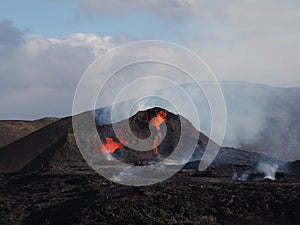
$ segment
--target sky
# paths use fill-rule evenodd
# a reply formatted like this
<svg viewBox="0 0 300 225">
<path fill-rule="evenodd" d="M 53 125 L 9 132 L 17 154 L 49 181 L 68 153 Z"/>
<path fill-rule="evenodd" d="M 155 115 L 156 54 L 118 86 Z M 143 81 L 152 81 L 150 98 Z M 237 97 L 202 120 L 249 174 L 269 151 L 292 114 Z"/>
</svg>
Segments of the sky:
<svg viewBox="0 0 300 225">
<path fill-rule="evenodd" d="M 9 0 L 2 0 L 0 4 L 0 100 L 1 104 L 0 119 L 34 119 L 46 116 L 65 116 L 71 114 L 72 101 L 77 84 L 81 76 L 91 63 L 104 53 L 121 44 L 138 40 L 153 39 L 173 42 L 189 48 L 201 56 L 214 71 L 219 80 L 229 80 L 262 83 L 275 86 L 292 87 L 300 87 L 300 59 L 298 55 L 300 51 L 300 2 L 296 0 L 230 0 L 226 1 L 216 0 L 75 0 L 29 0 L 25 1 Z"/>
<path fill-rule="evenodd" d="M 35 0 L 22 1 L 12 0 L 5 0 L 1 2 L 0 12 L 1 18 L 11 20 L 17 28 L 27 35 L 41 35 L 47 37 L 62 37 L 72 33 L 92 33 L 101 36 L 130 36 L 141 39 L 162 39 L 169 40 L 171 36 L 173 41 L 180 42 L 184 42 L 184 36 L 180 37 L 182 33 L 176 31 L 185 29 L 183 17 L 175 23 L 168 23 L 168 19 L 151 13 L 146 11 L 134 10 L 122 15 L 108 14 L 102 14 L 102 12 L 90 12 L 82 6 L 84 1 L 73 1 L 47 0 L 43 1 Z M 179 36 L 174 36 L 175 31 Z M 98 1 L 100 6 L 102 1 Z M 91 2 L 98 2 L 96 1 L 88 1 Z"/>
</svg>

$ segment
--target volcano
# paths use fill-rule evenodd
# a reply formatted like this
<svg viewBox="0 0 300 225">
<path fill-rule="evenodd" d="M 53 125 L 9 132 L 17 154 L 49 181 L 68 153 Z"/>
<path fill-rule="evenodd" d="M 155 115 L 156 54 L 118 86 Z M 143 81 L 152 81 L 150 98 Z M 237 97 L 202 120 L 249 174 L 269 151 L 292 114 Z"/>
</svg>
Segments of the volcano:
<svg viewBox="0 0 300 225">
<path fill-rule="evenodd" d="M 97 125 L 97 136 L 89 140 L 102 140 L 100 145 L 95 144 L 92 150 L 95 156 L 110 156 L 131 165 L 146 166 L 160 162 L 170 156 L 179 144 L 188 148 L 190 143 L 196 142 L 193 154 L 187 161 L 182 170 L 166 181 L 151 186 L 139 187 L 124 186 L 110 181 L 96 173 L 86 162 L 77 146 L 72 127 L 72 118 L 68 117 L 54 121 L 11 143 L 0 148 L 0 224 L 53 224 L 57 225 L 62 224 L 209 224 L 213 225 L 226 224 L 297 224 L 300 217 L 300 185 L 299 162 L 284 162 L 259 153 L 249 152 L 234 148 L 222 147 L 212 164 L 206 171 L 197 171 L 210 138 L 194 128 L 190 122 L 180 115 L 176 115 L 161 108 L 153 108 L 144 111 L 140 111 L 128 119 L 113 124 Z M 135 147 L 140 148 L 139 142 L 135 142 L 135 137 L 141 140 L 149 140 L 149 149 L 145 151 L 136 151 Z M 260 169 L 272 170 L 276 167 L 276 180 L 264 179 L 256 179 L 267 177 Z M 94 115 L 91 111 L 77 115 L 84 126 L 86 116 Z M 186 135 L 183 144 L 179 140 L 184 129 Z M 131 174 L 115 174 L 126 180 Z"/>
<path fill-rule="evenodd" d="M 162 160 L 170 155 L 178 145 L 180 138 L 185 138 L 181 136 L 186 134 L 185 142 L 181 144 L 185 147 L 189 147 L 189 143 L 193 142 L 197 144 L 197 148 L 204 150 L 206 145 L 207 145 L 208 139 L 205 135 L 197 131 L 185 118 L 166 111 L 166 110 L 159 108 L 155 108 L 139 112 L 128 120 L 122 121 L 113 125 L 99 126 L 98 130 L 101 141 L 104 143 L 100 152 L 110 152 L 114 157 L 127 163 L 142 165 L 151 162 Z M 141 149 L 145 146 L 140 145 L 139 140 L 144 140 L 148 138 L 151 139 L 149 144 L 152 148 L 147 151 L 138 151 L 126 146 L 131 145 L 137 149 Z M 114 129 L 116 129 L 120 135 L 119 136 L 115 134 Z M 161 136 L 165 130 L 165 137 Z M 182 134 L 182 130 L 188 131 Z M 125 125 L 128 123 L 129 127 Z"/>
<path fill-rule="evenodd" d="M 197 144 L 193 155 L 188 166 L 186 167 L 195 169 L 196 165 L 200 161 L 209 140 L 203 133 L 197 131 L 188 120 L 181 116 L 172 113 L 160 108 L 153 108 L 145 111 L 141 111 L 136 114 L 127 120 L 114 124 L 120 131 L 123 136 L 119 138 L 114 132 L 112 124 L 97 126 L 100 140 L 104 144 L 100 147 L 95 147 L 95 152 L 102 154 L 110 154 L 118 159 L 128 163 L 142 165 L 148 162 L 159 161 L 170 155 L 178 143 L 181 133 L 181 128 L 187 130 L 188 137 L 185 144 L 187 147 L 189 142 L 196 142 Z M 5 146 L 0 149 L 0 172 L 35 171 L 54 168 L 63 170 L 68 169 L 84 168 L 89 169 L 89 167 L 83 158 L 76 144 L 72 128 L 72 117 L 67 117 L 42 128 L 12 143 Z M 249 166 L 254 166 L 261 161 L 279 164 L 283 162 L 258 153 L 250 152 L 232 148 L 221 148 L 212 165 L 223 166 L 233 164 Z M 155 134 L 152 143 L 153 148 L 148 151 L 136 151 L 126 146 L 133 139 L 132 135 L 142 139 L 148 138 L 152 130 Z M 163 141 L 157 146 L 158 139 L 161 139 L 160 134 L 162 124 L 165 124 L 167 132 Z M 124 130 L 124 123 L 129 123 L 131 132 Z M 88 112 L 79 116 L 84 120 L 84 116 L 92 112 Z"/>
</svg>

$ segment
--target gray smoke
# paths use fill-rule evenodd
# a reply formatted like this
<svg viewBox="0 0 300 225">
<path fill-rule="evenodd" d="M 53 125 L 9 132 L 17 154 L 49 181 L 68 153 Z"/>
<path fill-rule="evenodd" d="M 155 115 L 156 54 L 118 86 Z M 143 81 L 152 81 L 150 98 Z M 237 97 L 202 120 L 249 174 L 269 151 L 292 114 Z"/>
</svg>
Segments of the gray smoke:
<svg viewBox="0 0 300 225">
<path fill-rule="evenodd" d="M 239 82 L 221 82 L 221 86 L 224 94 L 227 111 L 227 127 L 223 146 L 229 146 L 251 151 L 256 151 L 273 157 L 279 159 L 289 161 L 300 159 L 300 152 L 298 151 L 300 144 L 300 127 L 298 123 L 300 120 L 300 88 L 281 88 L 264 85 Z M 163 99 L 152 97 L 137 102 L 128 114 L 121 113 L 137 99 L 133 99 L 115 104 L 115 112 L 120 112 L 116 117 L 115 121 L 110 120 L 111 107 L 102 108 L 96 111 L 96 115 L 98 124 L 106 124 L 123 120 L 141 110 L 145 110 L 156 106 L 164 108 L 174 113 L 178 113 L 174 107 Z M 200 127 L 193 121 L 191 121 L 195 127 L 208 136 L 211 129 L 211 113 L 208 101 L 197 85 L 193 84 L 186 84 L 181 86 L 188 94 L 197 107 L 200 117 Z M 157 94 L 166 96 L 174 94 L 174 89 L 171 87 L 158 91 L 154 94 Z M 202 84 L 207 90 L 210 89 L 211 82 L 207 82 Z M 184 115 L 189 121 L 190 117 L 188 113 Z"/>
</svg>

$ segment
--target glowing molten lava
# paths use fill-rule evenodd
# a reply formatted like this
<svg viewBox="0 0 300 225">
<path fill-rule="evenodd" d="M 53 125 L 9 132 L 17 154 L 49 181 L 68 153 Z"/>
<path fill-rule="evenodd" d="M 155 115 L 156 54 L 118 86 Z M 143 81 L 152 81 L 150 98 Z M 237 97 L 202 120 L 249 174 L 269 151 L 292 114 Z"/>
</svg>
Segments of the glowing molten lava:
<svg viewBox="0 0 300 225">
<path fill-rule="evenodd" d="M 108 137 L 106 137 L 104 141 L 103 140 L 100 148 L 96 147 L 97 151 L 101 152 L 103 154 L 112 154 L 118 149 L 123 149 L 129 144 L 130 136 L 130 134 L 129 136 L 125 130 L 125 132 L 120 130 L 119 134 L 120 133 L 122 133 L 122 136 Z M 163 110 L 161 110 L 153 117 L 148 114 L 146 114 L 146 121 L 148 122 L 154 127 L 156 128 L 157 132 L 157 133 L 153 140 L 153 152 L 155 156 L 159 156 L 158 145 L 159 145 L 159 141 L 162 137 L 160 132 L 161 128 L 161 124 L 166 121 L 167 117 L 167 112 Z M 152 119 L 149 121 L 150 117 L 152 117 Z"/>
<path fill-rule="evenodd" d="M 155 155 L 155 156 L 159 156 L 158 147 L 159 135 L 158 135 L 154 138 L 153 143 L 153 151 Z"/>
<path fill-rule="evenodd" d="M 114 141 L 113 138 L 106 138 L 104 143 L 102 143 L 102 146 L 100 150 L 103 154 L 113 154 L 116 150 L 120 148 L 124 148 L 124 145 L 119 142 Z"/>
<path fill-rule="evenodd" d="M 150 124 L 154 126 L 157 130 L 160 130 L 160 126 L 162 123 L 166 121 L 167 113 L 168 112 L 163 111 L 159 111 L 161 112 L 158 112 L 156 116 L 150 121 Z"/>
<path fill-rule="evenodd" d="M 158 131 L 160 131 L 160 125 L 164 122 L 166 121 L 167 113 L 166 111 L 159 111 L 156 116 L 150 121 L 150 124 L 154 126 Z M 158 146 L 159 138 L 161 137 L 160 132 L 158 132 L 156 136 L 153 141 L 153 150 L 155 155 L 158 156 L 159 156 Z"/>
</svg>

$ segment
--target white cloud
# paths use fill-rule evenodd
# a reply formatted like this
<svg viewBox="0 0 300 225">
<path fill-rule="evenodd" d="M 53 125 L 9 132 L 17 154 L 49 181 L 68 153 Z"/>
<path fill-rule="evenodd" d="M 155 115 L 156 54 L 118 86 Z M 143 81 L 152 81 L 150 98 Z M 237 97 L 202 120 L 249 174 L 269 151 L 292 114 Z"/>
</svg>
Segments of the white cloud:
<svg viewBox="0 0 300 225">
<path fill-rule="evenodd" d="M 81 76 L 90 63 L 98 56 L 114 46 L 114 40 L 110 37 L 99 37 L 93 34 L 88 34 L 74 33 L 62 38 L 49 38 L 41 36 L 25 36 L 15 28 L 11 21 L 0 21 L 0 63 L 0 73 L 1 77 L 0 90 L 1 114 L 2 118 L 16 118 L 20 117 L 27 118 L 32 118 L 41 117 L 52 113 L 59 116 L 71 114 L 71 106 L 75 88 Z"/>
<path fill-rule="evenodd" d="M 90 50 L 95 56 L 99 56 L 99 55 L 104 53 L 114 46 L 112 37 L 108 36 L 101 38 L 94 34 L 93 34 L 72 33 L 74 34 L 70 34 L 64 38 L 52 38 L 48 39 L 52 44 L 67 45 L 65 46 L 73 47 L 77 47 L 84 46 Z"/>
<path fill-rule="evenodd" d="M 13 47 L 9 53 L 5 55 L 5 59 L 1 61 L 1 73 L 4 78 L 4 83 L 2 78 L 1 86 L 5 85 L 22 87 L 26 87 L 32 84 L 37 84 L 41 83 L 49 87 L 73 84 L 77 81 L 88 65 L 98 56 L 106 51 L 113 46 L 112 39 L 109 37 L 100 38 L 91 34 L 71 34 L 63 38 L 48 38 L 40 36 L 23 37 L 23 43 Z"/>
<path fill-rule="evenodd" d="M 129 37 L 110 38 L 112 37 L 99 37 L 93 34 L 88 34 L 74 33 L 62 38 L 49 38 L 37 35 L 31 36 L 25 36 L 17 32 L 9 32 L 9 30 L 17 30 L 10 21 L 10 27 L 5 24 L 7 33 L 12 34 L 0 43 L 0 45 L 7 51 L 0 51 L 0 73 L 1 77 L 0 90 L 1 113 L 0 114 L 2 118 L 34 118 L 52 115 L 58 116 L 71 115 L 72 104 L 75 91 L 78 83 L 87 68 L 96 58 L 121 42 L 133 39 Z M 95 77 L 88 83 L 86 91 L 89 93 L 99 92 L 99 86 L 112 72 L 111 68 L 119 68 L 130 63 L 135 60 L 143 58 L 157 59 L 161 57 L 175 60 L 175 62 L 182 63 L 177 57 L 172 50 L 161 49 L 159 46 L 146 45 L 141 44 L 135 47 L 117 51 L 108 57 L 101 63 L 105 66 L 95 73 Z M 175 72 L 180 73 L 172 68 L 166 68 L 159 63 L 154 65 L 150 64 L 123 68 L 115 77 L 107 82 L 106 92 L 100 96 L 107 104 L 111 104 L 111 98 L 129 82 L 146 74 L 152 74 L 157 71 L 166 74 L 174 81 L 176 75 Z M 12 39 L 19 34 L 20 41 L 13 44 L 8 44 L 6 40 Z M 150 85 L 148 88 L 160 89 L 161 81 L 156 86 Z M 145 87 L 139 87 L 142 91 L 149 90 Z M 181 82 L 184 83 L 185 79 L 178 76 Z"/>
</svg>

